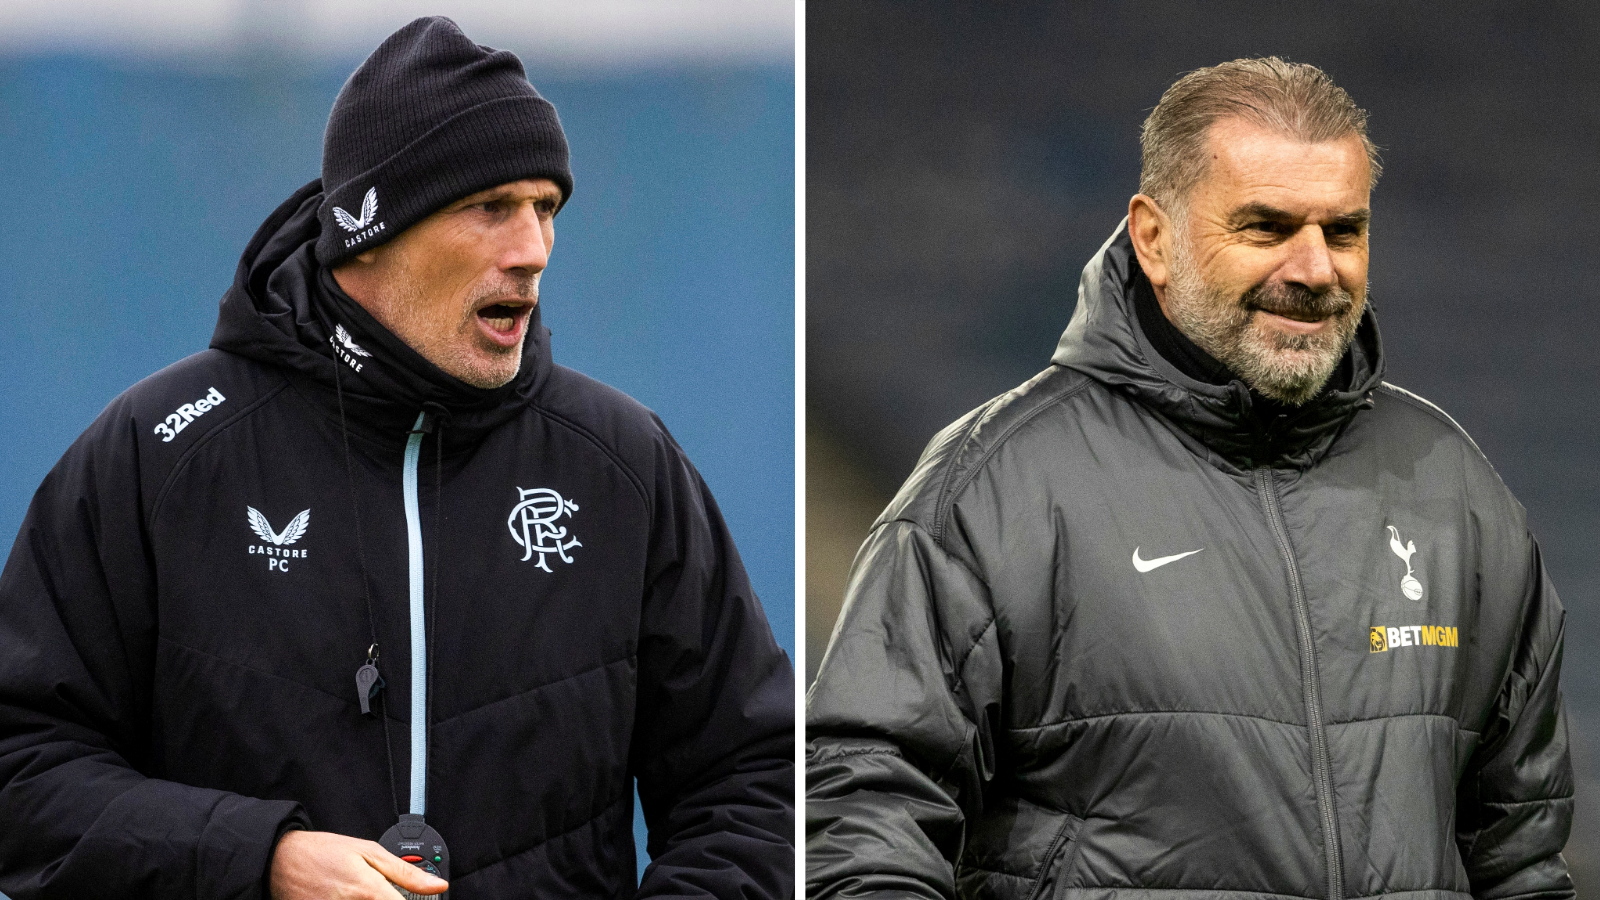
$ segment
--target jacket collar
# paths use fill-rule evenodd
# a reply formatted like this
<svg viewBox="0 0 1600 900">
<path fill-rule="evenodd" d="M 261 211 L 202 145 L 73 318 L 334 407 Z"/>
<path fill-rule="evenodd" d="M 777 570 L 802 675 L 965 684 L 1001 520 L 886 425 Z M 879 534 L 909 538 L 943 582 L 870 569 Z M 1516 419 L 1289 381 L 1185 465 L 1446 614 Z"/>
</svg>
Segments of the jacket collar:
<svg viewBox="0 0 1600 900">
<path fill-rule="evenodd" d="M 1381 342 L 1372 305 L 1369 301 L 1347 355 L 1351 373 L 1348 390 L 1328 390 L 1303 406 L 1264 422 L 1253 408 L 1252 395 L 1244 383 L 1236 379 L 1224 385 L 1207 384 L 1186 376 L 1156 351 L 1141 328 L 1133 306 L 1132 285 L 1139 271 L 1124 221 L 1082 272 L 1076 309 L 1052 356 L 1053 363 L 1079 370 L 1153 408 L 1233 466 L 1243 469 L 1262 467 L 1307 468 L 1316 462 L 1358 410 L 1371 405 L 1370 394 L 1381 384 L 1383 369 Z"/>
<path fill-rule="evenodd" d="M 549 330 L 542 326 L 537 305 L 530 319 L 520 372 L 509 384 L 493 389 L 477 389 L 442 371 L 395 336 L 348 296 L 315 260 L 314 247 L 321 230 L 317 214 L 323 197 L 320 180 L 313 180 L 284 202 L 262 225 L 242 255 L 233 286 L 224 295 L 211 346 L 265 362 L 283 370 L 330 415 L 337 416 L 340 392 L 351 431 L 385 444 L 402 443 L 423 406 L 448 413 L 445 447 L 474 443 L 489 430 L 518 414 L 543 386 L 551 369 Z"/>
</svg>

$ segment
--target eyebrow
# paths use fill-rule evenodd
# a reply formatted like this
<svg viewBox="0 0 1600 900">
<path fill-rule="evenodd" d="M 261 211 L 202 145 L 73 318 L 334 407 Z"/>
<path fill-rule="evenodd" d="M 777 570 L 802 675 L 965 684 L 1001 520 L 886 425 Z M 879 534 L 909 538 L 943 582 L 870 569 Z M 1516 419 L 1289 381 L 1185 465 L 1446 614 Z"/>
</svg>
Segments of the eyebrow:
<svg viewBox="0 0 1600 900">
<path fill-rule="evenodd" d="M 497 200 L 505 199 L 514 195 L 516 191 L 498 186 L 464 198 L 457 202 L 467 206 Z M 529 198 L 534 202 L 560 202 L 560 188 L 552 190 L 542 190 Z"/>
<path fill-rule="evenodd" d="M 1261 202 L 1252 202 L 1236 209 L 1230 217 L 1232 224 L 1239 225 L 1250 221 L 1262 219 L 1279 222 L 1291 222 L 1298 221 L 1302 218 L 1286 211 Z M 1363 208 L 1336 217 L 1327 224 L 1351 227 L 1364 227 L 1370 222 L 1371 214 L 1369 208 Z"/>
</svg>

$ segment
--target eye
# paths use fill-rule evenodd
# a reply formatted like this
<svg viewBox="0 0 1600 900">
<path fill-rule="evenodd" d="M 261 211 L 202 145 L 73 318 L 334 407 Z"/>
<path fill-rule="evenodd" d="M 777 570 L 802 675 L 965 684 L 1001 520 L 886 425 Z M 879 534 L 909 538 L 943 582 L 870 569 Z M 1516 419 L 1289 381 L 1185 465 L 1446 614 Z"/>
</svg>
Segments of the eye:
<svg viewBox="0 0 1600 900">
<path fill-rule="evenodd" d="M 483 201 L 477 204 L 473 204 L 473 208 L 479 209 L 485 212 L 493 214 L 497 214 L 505 211 L 506 205 L 505 201 L 497 198 Z"/>
<path fill-rule="evenodd" d="M 1329 241 L 1343 244 L 1347 244 L 1359 241 L 1364 232 L 1363 226 L 1347 223 L 1339 223 L 1328 226 L 1324 230 L 1325 235 Z"/>
</svg>

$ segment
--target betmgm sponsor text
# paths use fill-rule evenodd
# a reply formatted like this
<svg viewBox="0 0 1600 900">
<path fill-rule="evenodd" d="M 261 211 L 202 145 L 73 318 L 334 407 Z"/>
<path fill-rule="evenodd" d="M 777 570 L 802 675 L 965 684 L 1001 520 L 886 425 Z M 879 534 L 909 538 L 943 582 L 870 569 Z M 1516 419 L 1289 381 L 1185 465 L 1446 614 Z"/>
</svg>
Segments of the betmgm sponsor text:
<svg viewBox="0 0 1600 900">
<path fill-rule="evenodd" d="M 1459 647 L 1459 637 L 1458 628 L 1454 626 L 1422 625 L 1382 626 L 1373 625 L 1370 630 L 1369 647 L 1371 653 L 1384 652 L 1398 648 L 1431 646 L 1446 647 Z"/>
</svg>

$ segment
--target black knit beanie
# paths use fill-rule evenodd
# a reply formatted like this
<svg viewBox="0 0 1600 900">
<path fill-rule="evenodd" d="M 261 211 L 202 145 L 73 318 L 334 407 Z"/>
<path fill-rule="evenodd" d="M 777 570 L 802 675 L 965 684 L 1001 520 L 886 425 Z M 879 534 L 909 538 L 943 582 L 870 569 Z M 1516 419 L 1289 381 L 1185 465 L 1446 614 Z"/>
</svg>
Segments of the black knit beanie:
<svg viewBox="0 0 1600 900">
<path fill-rule="evenodd" d="M 317 261 L 329 268 L 387 241 L 435 211 L 463 197 L 511 181 L 548 177 L 561 188 L 563 204 L 573 191 L 567 143 L 554 107 L 531 86 L 515 53 L 476 45 L 447 17 L 425 17 L 411 22 L 384 41 L 347 81 L 333 105 L 324 139 L 322 178 L 325 195 L 319 211 L 322 232 L 316 246 Z"/>
</svg>

